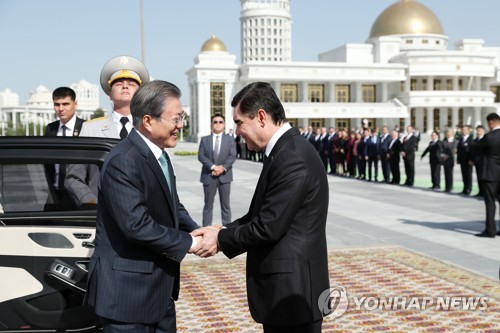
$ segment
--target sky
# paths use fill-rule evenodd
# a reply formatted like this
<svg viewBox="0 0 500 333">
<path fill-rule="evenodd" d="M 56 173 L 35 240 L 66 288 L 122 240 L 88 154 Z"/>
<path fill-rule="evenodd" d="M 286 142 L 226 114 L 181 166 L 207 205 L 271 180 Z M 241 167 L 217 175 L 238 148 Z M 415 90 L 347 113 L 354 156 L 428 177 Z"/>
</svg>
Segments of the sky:
<svg viewBox="0 0 500 333">
<path fill-rule="evenodd" d="M 25 104 L 30 92 L 41 84 L 52 90 L 84 79 L 95 84 L 99 84 L 99 76 L 103 65 L 110 59 L 118 55 L 129 55 L 141 58 L 140 0 L 0 0 L 0 92 L 7 88 L 20 95 L 20 104 Z M 213 34 L 222 40 L 231 54 L 235 54 L 240 64 L 240 0 L 144 0 L 144 27 L 145 63 L 152 78 L 174 82 L 183 92 L 182 103 L 188 106 L 189 96 L 186 71 L 194 65 L 194 60 L 204 42 Z M 397 0 L 291 0 L 292 30 L 292 61 L 317 61 L 318 54 L 348 43 L 365 43 L 372 25 L 381 12 Z M 498 30 L 498 14 L 500 10 L 500 0 L 419 0 L 437 15 L 449 40 L 450 49 L 457 40 L 467 38 L 484 39 L 486 46 L 500 46 L 500 34 Z M 100 106 L 105 109 L 110 109 L 109 98 L 100 90 Z"/>
</svg>

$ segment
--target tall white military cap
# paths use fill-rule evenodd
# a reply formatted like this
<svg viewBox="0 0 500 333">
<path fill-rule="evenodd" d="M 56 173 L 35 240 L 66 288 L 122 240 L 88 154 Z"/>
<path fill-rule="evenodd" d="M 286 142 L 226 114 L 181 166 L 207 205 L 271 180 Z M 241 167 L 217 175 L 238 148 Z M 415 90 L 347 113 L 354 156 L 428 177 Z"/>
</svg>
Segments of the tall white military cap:
<svg viewBox="0 0 500 333">
<path fill-rule="evenodd" d="M 109 96 L 111 85 L 115 80 L 123 78 L 128 78 L 136 80 L 140 86 L 150 81 L 150 77 L 147 69 L 141 61 L 133 57 L 124 55 L 122 56 L 118 56 L 111 59 L 103 66 L 100 77 L 101 86 L 104 92 Z"/>
</svg>

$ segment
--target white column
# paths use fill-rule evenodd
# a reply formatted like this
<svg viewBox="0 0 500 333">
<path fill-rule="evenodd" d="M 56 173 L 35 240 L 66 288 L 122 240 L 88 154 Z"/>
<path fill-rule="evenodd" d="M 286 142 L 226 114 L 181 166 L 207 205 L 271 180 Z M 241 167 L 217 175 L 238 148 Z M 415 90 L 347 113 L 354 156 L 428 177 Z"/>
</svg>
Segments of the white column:
<svg viewBox="0 0 500 333">
<path fill-rule="evenodd" d="M 362 96 L 362 86 L 360 82 L 356 82 L 355 84 L 354 82 L 355 92 L 355 97 L 354 102 L 359 103 L 361 103 L 363 101 Z"/>
<path fill-rule="evenodd" d="M 424 115 L 425 109 L 423 108 L 415 108 L 415 124 L 412 124 L 413 126 L 418 128 L 422 131 L 424 127 Z"/>
<path fill-rule="evenodd" d="M 380 102 L 387 102 L 388 100 L 388 83 L 386 82 L 384 82 L 380 85 L 382 90 L 381 93 L 381 98 Z"/>
<path fill-rule="evenodd" d="M 430 76 L 428 76 L 427 79 L 427 91 L 433 91 L 434 87 L 433 88 L 434 84 L 434 77 Z"/>
<path fill-rule="evenodd" d="M 448 115 L 448 108 L 444 107 L 440 108 L 440 119 L 439 130 L 440 132 L 444 132 L 446 126 L 444 125 L 447 123 Z"/>
<path fill-rule="evenodd" d="M 434 108 L 430 107 L 428 108 L 427 109 L 427 133 L 430 134 L 434 129 L 433 109 Z"/>
<path fill-rule="evenodd" d="M 453 107 L 452 110 L 452 122 L 451 127 L 455 132 L 460 124 L 458 124 L 459 118 L 459 108 L 457 107 Z"/>
<path fill-rule="evenodd" d="M 197 141 L 199 142 L 202 136 L 209 135 L 211 130 L 210 123 L 210 86 L 208 82 L 198 82 L 198 127 L 198 135 Z"/>
<path fill-rule="evenodd" d="M 299 84 L 299 89 L 301 89 L 302 95 L 303 96 L 299 96 L 299 101 L 303 102 L 301 103 L 305 103 L 309 102 L 308 97 L 308 83 L 306 82 L 301 82 L 303 83 Z M 302 84 L 302 88 L 301 86 Z"/>
<path fill-rule="evenodd" d="M 474 107 L 474 120 L 473 124 L 470 124 L 474 127 L 473 128 L 478 125 L 482 123 L 481 114 L 481 107 Z"/>
<path fill-rule="evenodd" d="M 226 82 L 225 85 L 225 111 L 226 127 L 225 129 L 227 133 L 229 129 L 235 129 L 234 121 L 233 120 L 233 108 L 231 107 L 231 103 L 233 96 L 232 97 L 232 92 L 234 87 L 234 83 L 232 82 Z"/>
</svg>

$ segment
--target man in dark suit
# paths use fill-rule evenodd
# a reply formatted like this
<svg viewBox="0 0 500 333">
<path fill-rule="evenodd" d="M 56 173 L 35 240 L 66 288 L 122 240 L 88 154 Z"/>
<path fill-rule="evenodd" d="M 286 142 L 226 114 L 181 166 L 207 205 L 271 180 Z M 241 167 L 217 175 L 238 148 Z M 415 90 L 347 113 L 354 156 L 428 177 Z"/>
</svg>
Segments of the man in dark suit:
<svg viewBox="0 0 500 333">
<path fill-rule="evenodd" d="M 483 182 L 484 198 L 486 209 L 486 227 L 484 231 L 475 235 L 479 237 L 495 237 L 495 234 L 500 236 L 500 226 L 497 230 L 495 219 L 496 209 L 496 201 L 500 201 L 500 116 L 496 113 L 491 113 L 486 117 L 490 131 L 481 142 L 474 143 L 474 147 L 478 147 L 483 153 L 483 169 L 482 176 Z"/>
<path fill-rule="evenodd" d="M 413 128 L 410 124 L 407 128 L 407 133 L 403 140 L 401 154 L 403 157 L 406 179 L 404 185 L 409 186 L 414 186 L 415 164 L 415 153 L 418 141 L 416 137 L 413 134 Z"/>
<path fill-rule="evenodd" d="M 432 185 L 431 189 L 436 190 L 440 189 L 441 161 L 441 155 L 443 150 L 442 147 L 442 143 L 439 139 L 439 135 L 435 130 L 431 134 L 431 140 L 428 146 L 424 151 L 421 157 L 422 160 L 429 152 L 429 158 L 431 177 Z"/>
<path fill-rule="evenodd" d="M 445 136 L 446 136 L 442 144 L 443 148 L 442 153 L 442 162 L 444 171 L 445 181 L 445 192 L 450 193 L 453 188 L 453 170 L 455 162 L 454 161 L 454 157 L 456 152 L 457 142 L 454 137 L 454 133 L 452 129 L 448 129 Z"/>
<path fill-rule="evenodd" d="M 390 163 L 387 157 L 388 152 L 391 139 L 388 128 L 387 126 L 383 126 L 382 129 L 382 134 L 380 138 L 380 150 L 379 154 L 381 163 L 382 172 L 385 184 L 390 182 Z"/>
<path fill-rule="evenodd" d="M 325 230 L 329 198 L 328 181 L 321 161 L 316 151 L 286 120 L 284 109 L 272 87 L 268 83 L 258 82 L 246 86 L 233 98 L 234 120 L 237 126 L 236 132 L 242 135 L 252 149 L 265 151 L 266 159 L 248 213 L 221 230 L 206 228 L 194 231 L 193 235 L 203 235 L 203 248 L 196 253 L 206 257 L 216 252 L 218 248 L 230 259 L 247 251 L 247 289 L 250 311 L 256 321 L 263 324 L 264 333 L 275 332 L 299 333 L 321 332 L 323 314 L 318 305 L 318 300 L 322 292 L 329 289 L 327 248 Z"/>
<path fill-rule="evenodd" d="M 329 130 L 329 134 L 328 132 L 326 147 L 328 159 L 329 167 L 330 165 L 330 170 L 329 174 L 336 174 L 336 166 L 333 148 L 333 144 L 337 138 L 337 134 L 334 127 L 330 127 Z"/>
<path fill-rule="evenodd" d="M 400 181 L 400 165 L 399 167 L 400 162 L 401 142 L 399 138 L 399 131 L 394 129 L 391 133 L 391 137 L 388 149 L 387 157 L 389 161 L 392 177 L 391 184 L 399 185 Z"/>
<path fill-rule="evenodd" d="M 473 140 L 472 135 L 470 135 L 470 126 L 464 125 L 462 128 L 462 135 L 458 143 L 457 150 L 457 161 L 460 165 L 463 183 L 463 190 L 461 194 L 469 195 L 471 191 L 472 185 L 472 167 L 469 163 L 471 156 L 471 151 L 470 147 Z"/>
<path fill-rule="evenodd" d="M 363 136 L 360 141 L 357 148 L 358 160 L 358 166 L 359 174 L 358 178 L 363 180 L 366 179 L 366 166 L 368 159 L 368 146 L 370 138 L 370 130 L 368 129 L 364 129 L 363 134 Z"/>
<path fill-rule="evenodd" d="M 473 165 L 476 171 L 476 175 L 479 189 L 479 192 L 474 197 L 483 197 L 484 195 L 482 179 L 483 157 L 483 152 L 479 149 L 475 148 L 475 145 L 473 145 L 471 149 L 471 160 L 468 162 Z M 479 124 L 476 128 L 476 137 L 473 141 L 475 144 L 480 143 L 484 139 L 485 131 L 484 127 Z"/>
<path fill-rule="evenodd" d="M 45 136 L 79 136 L 84 120 L 76 116 L 77 103 L 75 91 L 68 87 L 60 87 L 53 90 L 52 97 L 54 109 L 59 120 L 53 122 L 48 124 L 45 129 Z M 66 164 L 56 164 L 46 166 L 48 178 L 55 197 L 56 205 L 60 205 L 62 209 L 67 209 L 74 208 L 74 204 L 66 190 L 64 184 L 67 168 Z"/>
<path fill-rule="evenodd" d="M 179 131 L 183 125 L 180 91 L 175 85 L 164 81 L 151 81 L 140 88 L 135 94 L 130 105 L 134 126 L 129 135 L 110 152 L 103 166 L 99 180 L 95 248 L 89 265 L 86 301 L 100 317 L 106 333 L 125 332 L 145 333 L 150 332 L 176 332 L 175 301 L 179 294 L 180 263 L 188 251 L 197 249 L 197 244 L 201 244 L 201 239 L 196 240 L 190 233 L 198 227 L 180 202 L 177 193 L 175 176 L 165 148 L 176 147 Z"/>
<path fill-rule="evenodd" d="M 224 133 L 225 124 L 225 119 L 221 114 L 216 114 L 211 118 L 212 126 L 212 134 L 201 138 L 198 153 L 198 159 L 202 164 L 200 180 L 203 184 L 204 196 L 203 221 L 203 226 L 208 226 L 212 225 L 213 209 L 215 195 L 218 190 L 219 194 L 221 207 L 222 224 L 226 225 L 231 222 L 230 196 L 230 187 L 233 179 L 232 170 L 232 166 L 236 159 L 236 146 L 234 138 Z"/>
<path fill-rule="evenodd" d="M 380 139 L 376 130 L 377 129 L 371 129 L 371 136 L 368 141 L 367 149 L 368 153 L 368 181 L 372 181 L 372 168 L 373 166 L 374 176 L 373 181 L 377 182 L 378 174 L 378 161 L 380 157 Z"/>
</svg>

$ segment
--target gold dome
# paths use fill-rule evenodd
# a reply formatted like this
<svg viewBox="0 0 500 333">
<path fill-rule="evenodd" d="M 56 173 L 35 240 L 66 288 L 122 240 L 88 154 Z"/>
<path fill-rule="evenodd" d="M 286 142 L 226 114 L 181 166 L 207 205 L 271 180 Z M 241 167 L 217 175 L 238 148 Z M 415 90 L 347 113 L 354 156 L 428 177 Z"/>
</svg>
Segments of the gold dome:
<svg viewBox="0 0 500 333">
<path fill-rule="evenodd" d="M 203 45 L 201 49 L 201 52 L 208 51 L 222 51 L 227 52 L 226 46 L 225 46 L 223 42 L 214 35 L 212 35 Z"/>
<path fill-rule="evenodd" d="M 410 0 L 401 0 L 387 8 L 380 14 L 372 26 L 369 38 L 391 35 L 414 34 L 435 34 L 444 35 L 444 31 L 440 22 L 436 15 L 429 9 L 416 1 Z"/>
</svg>

